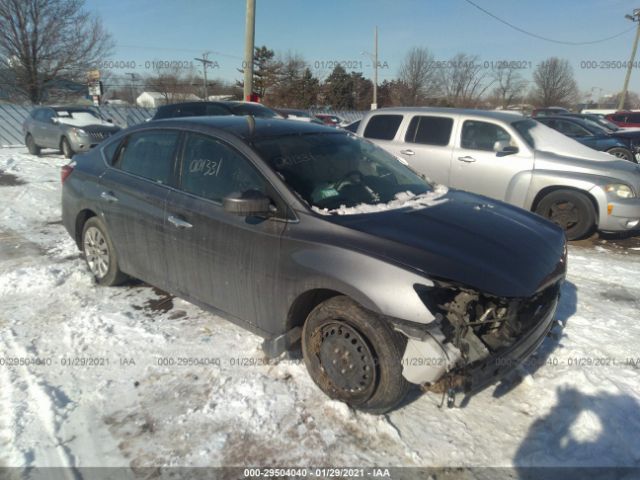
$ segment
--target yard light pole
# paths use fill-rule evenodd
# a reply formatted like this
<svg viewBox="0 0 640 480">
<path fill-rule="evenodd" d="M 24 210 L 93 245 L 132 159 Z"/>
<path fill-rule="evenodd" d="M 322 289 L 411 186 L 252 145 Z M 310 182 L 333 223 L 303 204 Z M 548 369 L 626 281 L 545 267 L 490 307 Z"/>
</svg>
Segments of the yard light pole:
<svg viewBox="0 0 640 480">
<path fill-rule="evenodd" d="M 373 102 L 371 106 L 371 110 L 377 110 L 377 96 L 378 74 L 378 28 L 376 25 L 374 36 L 374 71 L 373 94 Z"/>
<path fill-rule="evenodd" d="M 640 37 L 640 9 L 634 9 L 632 16 L 628 14 L 624 17 L 637 23 L 636 35 L 633 46 L 630 60 L 628 65 L 623 88 L 620 97 L 618 106 L 618 110 L 623 110 L 628 88 L 628 86 L 632 70 Z"/>
<path fill-rule="evenodd" d="M 377 97 L 378 75 L 378 29 L 376 25 L 374 32 L 374 53 L 372 54 L 366 51 L 362 51 L 360 55 L 367 55 L 373 62 L 373 98 L 371 106 L 371 110 L 377 110 Z"/>
<path fill-rule="evenodd" d="M 243 93 L 245 102 L 253 99 L 253 74 L 254 52 L 255 20 L 255 0 L 247 0 L 246 5 L 245 47 L 243 71 L 244 69 L 244 86 Z"/>
<path fill-rule="evenodd" d="M 132 72 L 128 72 L 124 74 L 130 76 L 130 81 L 129 85 L 130 89 L 131 103 L 132 105 L 135 104 L 136 100 L 134 93 L 134 86 L 133 86 L 136 75 L 136 74 Z"/>
<path fill-rule="evenodd" d="M 206 53 L 203 53 L 202 58 L 194 58 L 194 60 L 201 62 L 203 66 L 204 93 L 204 100 L 208 100 L 207 76 L 207 67 L 208 65 L 213 63 L 212 61 L 208 60 L 208 52 L 204 52 Z"/>
</svg>

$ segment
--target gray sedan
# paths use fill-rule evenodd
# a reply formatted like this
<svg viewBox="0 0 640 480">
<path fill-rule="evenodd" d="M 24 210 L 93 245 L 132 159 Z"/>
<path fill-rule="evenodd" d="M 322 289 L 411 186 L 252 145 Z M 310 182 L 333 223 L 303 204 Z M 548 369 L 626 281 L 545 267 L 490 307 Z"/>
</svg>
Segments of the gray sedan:
<svg viewBox="0 0 640 480">
<path fill-rule="evenodd" d="M 25 138 L 25 144 L 32 155 L 39 155 L 42 148 L 52 148 L 60 150 L 66 158 L 71 158 L 76 152 L 85 152 L 121 129 L 108 121 L 101 119 L 92 109 L 84 107 L 41 107 L 33 110 L 23 124 L 23 131 Z"/>
<path fill-rule="evenodd" d="M 566 269 L 566 246 L 563 231 L 543 218 L 507 204 L 430 183 L 383 150 L 365 140 L 338 129 L 293 121 L 220 116 L 155 121 L 128 129 L 88 153 L 78 155 L 62 170 L 63 192 L 63 224 L 84 254 L 89 270 L 99 285 L 115 285 L 135 276 L 207 309 L 224 312 L 225 317 L 264 337 L 263 350 L 272 358 L 300 345 L 309 374 L 324 393 L 366 411 L 381 413 L 399 404 L 412 384 L 447 392 L 452 402 L 457 391 L 471 393 L 512 370 L 538 347 L 551 327 Z"/>
</svg>

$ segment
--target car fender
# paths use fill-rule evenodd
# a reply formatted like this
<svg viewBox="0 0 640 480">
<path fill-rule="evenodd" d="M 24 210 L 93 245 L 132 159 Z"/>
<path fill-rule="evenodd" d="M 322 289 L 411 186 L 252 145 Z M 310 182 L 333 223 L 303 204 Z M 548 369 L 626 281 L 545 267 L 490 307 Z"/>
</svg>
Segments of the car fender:
<svg viewBox="0 0 640 480">
<path fill-rule="evenodd" d="M 598 203 L 598 199 L 593 197 L 589 192 L 597 185 L 601 183 L 604 177 L 588 174 L 574 172 L 554 170 L 535 170 L 528 195 L 523 207 L 529 210 L 534 210 L 536 202 L 540 199 L 540 194 L 544 191 L 550 188 L 557 189 L 570 189 L 579 190 L 592 197 Z M 600 210 L 599 202 L 597 210 Z"/>
<path fill-rule="evenodd" d="M 289 285 L 287 295 L 287 309 L 301 295 L 311 290 L 318 289 L 333 290 L 348 296 L 366 308 L 384 316 L 424 324 L 432 322 L 434 317 L 424 304 L 414 289 L 414 285 L 433 286 L 433 282 L 423 276 L 380 259 L 352 250 L 340 247 L 315 244 L 308 244 L 288 254 L 289 264 L 284 269 L 295 272 L 291 277 L 305 279 Z"/>
</svg>

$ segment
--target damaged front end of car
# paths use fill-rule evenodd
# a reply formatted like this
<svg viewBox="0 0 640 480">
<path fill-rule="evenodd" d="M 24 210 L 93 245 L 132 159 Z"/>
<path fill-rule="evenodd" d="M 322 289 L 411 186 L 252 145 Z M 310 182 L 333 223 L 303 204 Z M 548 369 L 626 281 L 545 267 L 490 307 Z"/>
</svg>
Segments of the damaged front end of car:
<svg viewBox="0 0 640 480">
<path fill-rule="evenodd" d="M 536 350 L 552 327 L 564 273 L 529 298 L 502 298 L 445 282 L 435 282 L 432 286 L 414 285 L 415 291 L 435 318 L 430 324 L 418 327 L 408 322 L 394 321 L 394 328 L 407 336 L 408 340 L 403 359 L 403 376 L 409 381 L 420 385 L 426 390 L 447 394 L 447 405 L 454 406 L 456 394 L 461 392 L 469 395 L 496 381 L 517 367 Z"/>
</svg>

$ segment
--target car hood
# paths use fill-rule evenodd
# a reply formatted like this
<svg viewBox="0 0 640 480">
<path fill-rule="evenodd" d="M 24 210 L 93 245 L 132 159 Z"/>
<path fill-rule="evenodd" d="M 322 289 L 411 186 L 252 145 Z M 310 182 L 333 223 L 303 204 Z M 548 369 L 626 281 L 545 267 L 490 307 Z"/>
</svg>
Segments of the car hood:
<svg viewBox="0 0 640 480">
<path fill-rule="evenodd" d="M 612 155 L 606 153 L 593 150 L 593 152 L 599 154 L 599 157 L 585 158 L 581 156 L 564 156 L 556 153 L 545 151 L 536 151 L 535 158 L 535 171 L 543 170 L 578 173 L 589 175 L 598 175 L 623 180 L 627 180 L 631 177 L 637 180 L 640 176 L 640 165 L 630 161 L 618 159 Z"/>
<path fill-rule="evenodd" d="M 614 137 L 615 138 L 636 139 L 640 139 L 640 129 L 631 129 L 629 130 L 619 130 L 611 133 L 610 136 Z"/>
<path fill-rule="evenodd" d="M 90 122 L 74 120 L 75 119 L 60 119 L 59 123 L 64 126 L 74 127 L 89 131 L 109 131 L 111 132 L 120 130 L 120 128 L 112 123 L 99 119 Z"/>
<path fill-rule="evenodd" d="M 451 189 L 445 197 L 446 201 L 434 206 L 413 210 L 393 210 L 375 214 L 332 216 L 328 219 L 336 224 L 367 234 L 366 238 L 352 237 L 351 247 L 395 262 L 418 271 L 431 278 L 449 281 L 473 288 L 488 294 L 506 297 L 528 297 L 565 273 L 565 235 L 560 228 L 538 216 L 516 207 L 484 197 Z"/>
</svg>

